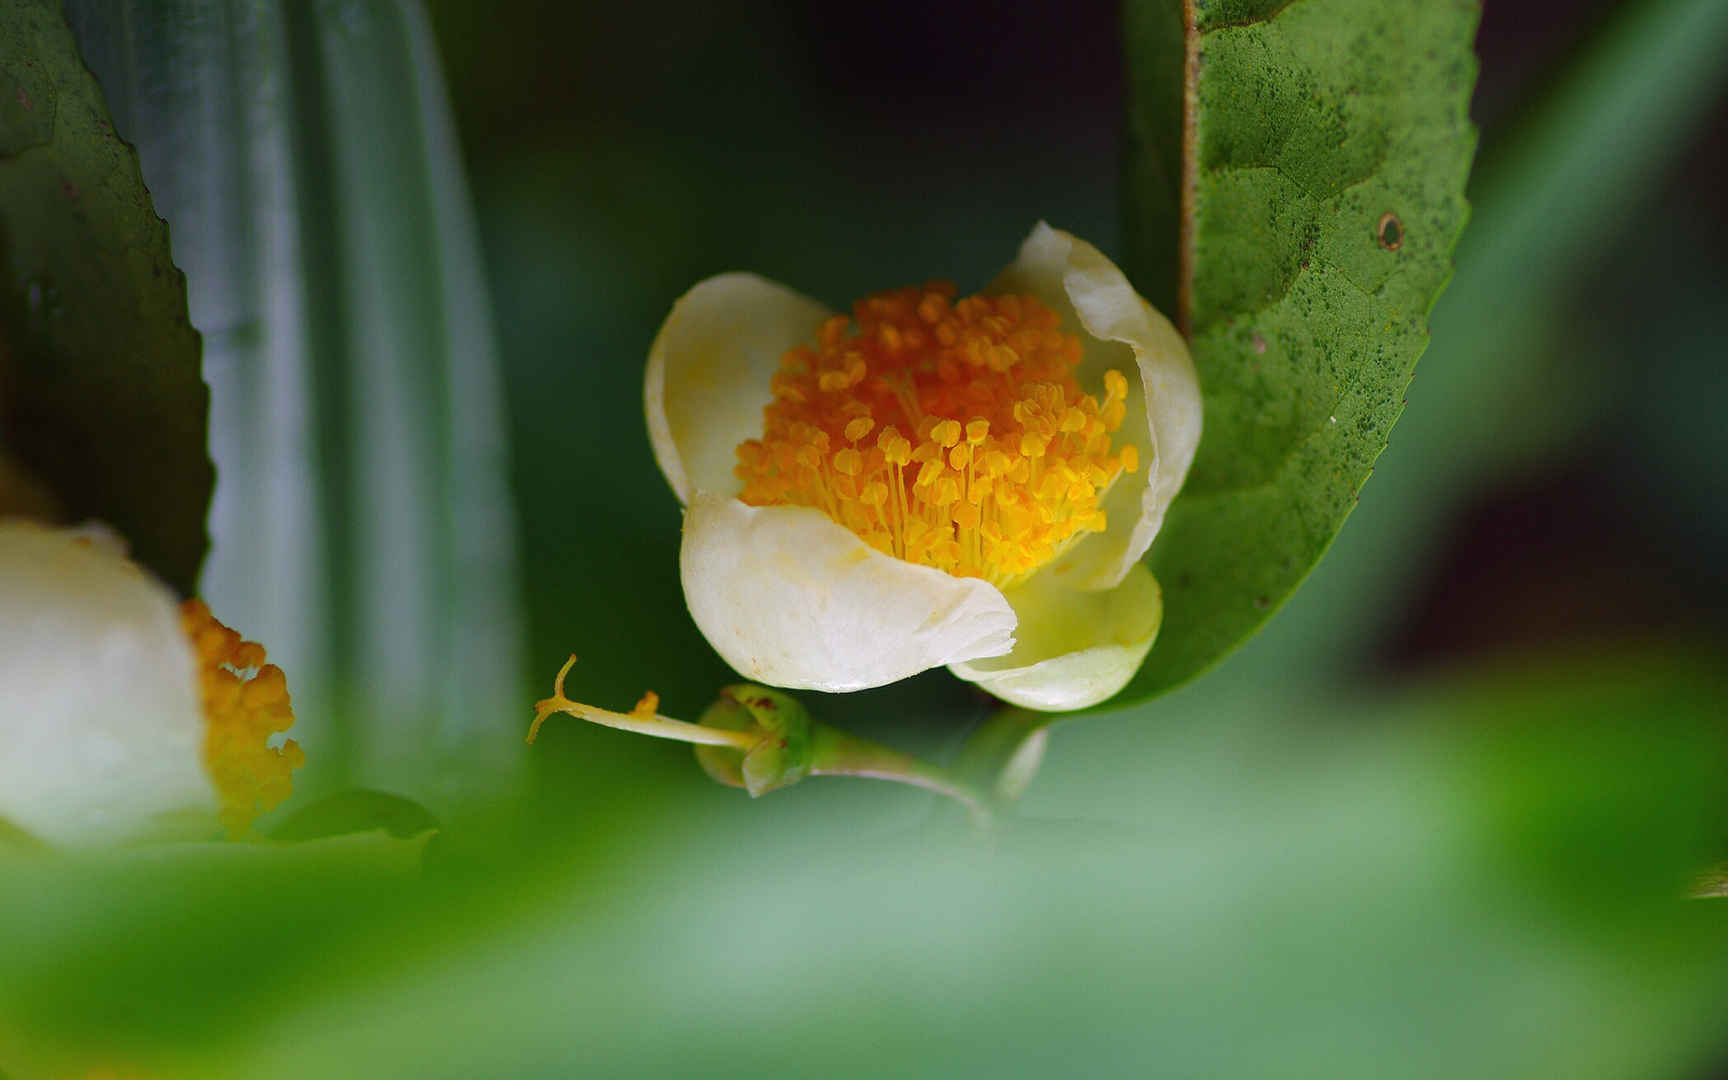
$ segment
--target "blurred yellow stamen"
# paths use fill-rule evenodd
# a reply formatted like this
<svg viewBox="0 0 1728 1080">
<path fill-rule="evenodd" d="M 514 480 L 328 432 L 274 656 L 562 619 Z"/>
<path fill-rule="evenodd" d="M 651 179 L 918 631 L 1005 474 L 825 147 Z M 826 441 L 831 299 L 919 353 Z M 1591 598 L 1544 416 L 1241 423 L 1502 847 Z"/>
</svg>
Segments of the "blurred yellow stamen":
<svg viewBox="0 0 1728 1080">
<path fill-rule="evenodd" d="M 1057 315 L 1031 295 L 976 296 L 955 301 L 953 286 L 937 283 L 871 296 L 855 304 L 853 317 L 835 316 L 821 326 L 816 344 L 789 350 L 774 378 L 762 436 L 737 447 L 743 501 L 756 506 L 797 505 L 818 508 L 885 554 L 1007 587 L 1025 578 L 1083 536 L 1106 528 L 1102 500 L 1119 475 L 1138 468 L 1135 446 L 1111 447 L 1126 414 L 1127 380 L 1119 371 L 1107 371 L 1102 399 L 1083 393 L 1073 374 L 1083 355 L 1080 340 L 1061 331 Z"/>
<path fill-rule="evenodd" d="M 205 720 L 204 763 L 219 792 L 222 824 L 231 837 L 245 836 L 256 817 L 278 806 L 292 791 L 292 772 L 303 765 L 306 757 L 296 742 L 286 739 L 278 749 L 267 745 L 272 736 L 288 730 L 294 721 L 285 675 L 279 667 L 267 663 L 264 646 L 242 639 L 240 635 L 216 620 L 202 600 L 187 600 L 180 609 L 182 627 L 196 652 Z"/>
<path fill-rule="evenodd" d="M 678 720 L 658 714 L 659 698 L 653 691 L 646 692 L 630 713 L 619 713 L 572 701 L 565 696 L 563 681 L 577 659 L 572 654 L 556 674 L 553 697 L 535 703 L 535 718 L 526 739 L 530 745 L 534 742 L 544 721 L 554 713 L 562 713 L 615 729 L 691 743 L 734 747 L 748 751 L 760 741 L 760 736 L 749 732 L 724 730 Z"/>
</svg>

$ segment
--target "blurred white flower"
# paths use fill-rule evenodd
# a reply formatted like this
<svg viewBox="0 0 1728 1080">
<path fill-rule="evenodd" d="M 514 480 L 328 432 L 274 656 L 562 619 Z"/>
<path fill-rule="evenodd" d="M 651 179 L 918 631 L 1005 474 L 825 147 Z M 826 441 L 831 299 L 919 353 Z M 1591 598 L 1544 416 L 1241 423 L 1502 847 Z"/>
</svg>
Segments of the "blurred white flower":
<svg viewBox="0 0 1728 1080">
<path fill-rule="evenodd" d="M 1093 246 L 1040 223 L 1009 267 L 980 295 L 959 300 L 941 283 L 860 300 L 851 320 L 762 277 L 733 273 L 705 280 L 677 302 L 651 348 L 644 385 L 647 421 L 657 461 L 686 510 L 680 572 L 692 618 L 721 656 L 747 678 L 781 687 L 844 692 L 883 685 L 940 665 L 1009 702 L 1044 711 L 1084 708 L 1119 692 L 1144 660 L 1162 621 L 1161 590 L 1142 561 L 1192 461 L 1201 431 L 1201 398 L 1183 339 Z"/>
<path fill-rule="evenodd" d="M 291 772 L 304 758 L 293 742 L 270 748 L 267 740 L 293 722 L 281 669 L 265 663 L 264 649 L 220 625 L 198 600 L 179 604 L 169 590 L 127 558 L 117 540 L 99 530 L 64 530 L 21 519 L 0 519 L 0 821 L 56 846 L 86 846 L 207 828 L 219 819 L 232 835 L 243 834 L 254 817 L 287 797 Z"/>
</svg>

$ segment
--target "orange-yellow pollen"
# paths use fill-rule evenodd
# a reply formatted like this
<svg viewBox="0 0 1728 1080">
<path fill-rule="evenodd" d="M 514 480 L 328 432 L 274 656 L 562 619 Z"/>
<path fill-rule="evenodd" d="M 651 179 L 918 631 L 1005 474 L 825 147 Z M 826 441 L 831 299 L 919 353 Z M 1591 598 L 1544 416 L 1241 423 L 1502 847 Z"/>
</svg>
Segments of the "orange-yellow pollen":
<svg viewBox="0 0 1728 1080">
<path fill-rule="evenodd" d="M 1062 332 L 1057 314 L 1029 294 L 956 298 L 952 285 L 933 283 L 870 296 L 854 305 L 852 318 L 834 316 L 821 325 L 815 343 L 788 350 L 772 380 L 762 436 L 739 445 L 736 473 L 744 486 L 740 498 L 751 505 L 797 505 L 818 508 L 886 554 L 1006 587 L 1022 580 L 1085 535 L 1106 528 L 1103 498 L 1122 473 L 1138 469 L 1138 452 L 1133 445 L 1112 446 L 1112 436 L 1125 421 L 1128 381 L 1120 371 L 1105 372 L 1102 397 L 1085 394 L 1074 376 L 1084 351 L 1076 336 Z"/>
<path fill-rule="evenodd" d="M 187 600 L 180 609 L 182 628 L 196 651 L 206 728 L 203 752 L 204 763 L 219 793 L 221 822 L 231 838 L 246 835 L 256 817 L 282 803 L 292 791 L 292 771 L 305 763 L 305 755 L 296 742 L 287 739 L 278 749 L 267 744 L 273 735 L 287 731 L 294 721 L 285 675 L 279 667 L 267 663 L 263 645 L 245 640 L 214 618 L 203 601 Z"/>
</svg>

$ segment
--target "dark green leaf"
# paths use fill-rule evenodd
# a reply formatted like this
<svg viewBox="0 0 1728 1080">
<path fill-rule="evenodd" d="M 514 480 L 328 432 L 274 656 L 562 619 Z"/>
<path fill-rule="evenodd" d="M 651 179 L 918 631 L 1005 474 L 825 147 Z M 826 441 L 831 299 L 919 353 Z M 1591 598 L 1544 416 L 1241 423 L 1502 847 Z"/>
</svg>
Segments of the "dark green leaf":
<svg viewBox="0 0 1728 1080">
<path fill-rule="evenodd" d="M 25 475 L 29 486 L 51 492 L 64 518 L 102 520 L 124 534 L 137 558 L 181 592 L 191 592 L 206 545 L 204 520 L 214 478 L 205 448 L 207 393 L 200 376 L 200 339 L 188 320 L 184 278 L 171 261 L 167 227 L 152 208 L 133 149 L 115 135 L 99 88 L 81 61 L 58 5 L 48 0 L 23 0 L 0 7 L 0 472 Z M 0 482 L 0 496 L 15 485 Z"/>
<path fill-rule="evenodd" d="M 1476 68 L 1470 47 L 1478 6 L 1465 0 L 1313 0 L 1195 3 L 1179 13 L 1171 0 L 1141 0 L 1128 6 L 1129 50 L 1135 77 L 1129 202 L 1134 271 L 1154 301 L 1171 302 L 1191 342 L 1205 397 L 1205 435 L 1188 482 L 1152 552 L 1151 563 L 1165 590 L 1166 618 L 1159 642 L 1123 699 L 1145 698 L 1174 687 L 1209 667 L 1255 630 L 1311 570 L 1348 514 L 1402 407 L 1403 392 L 1427 339 L 1426 315 L 1450 273 L 1450 253 L 1466 214 L 1463 189 L 1475 140 L 1466 112 Z"/>
</svg>

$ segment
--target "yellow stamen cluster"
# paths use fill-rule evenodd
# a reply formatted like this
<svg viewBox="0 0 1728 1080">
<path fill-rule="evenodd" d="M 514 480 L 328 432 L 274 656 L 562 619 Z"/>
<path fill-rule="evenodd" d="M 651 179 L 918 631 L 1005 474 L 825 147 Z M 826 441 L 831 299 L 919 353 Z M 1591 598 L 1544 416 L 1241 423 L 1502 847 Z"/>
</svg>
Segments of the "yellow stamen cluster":
<svg viewBox="0 0 1728 1080">
<path fill-rule="evenodd" d="M 754 506 L 799 505 L 820 509 L 885 554 L 1006 587 L 1024 578 L 1086 534 L 1107 527 L 1101 501 L 1120 474 L 1137 470 L 1137 449 L 1130 444 L 1113 451 L 1111 438 L 1126 417 L 1127 381 L 1119 371 L 1107 371 L 1103 399 L 1083 393 L 1073 373 L 1083 357 L 1079 339 L 1061 331 L 1057 314 L 1031 296 L 1011 294 L 960 299 L 946 282 L 876 294 L 855 304 L 852 319 L 837 315 L 822 325 L 816 345 L 795 347 L 782 357 L 761 436 L 737 447 L 741 500 Z"/>
<path fill-rule="evenodd" d="M 222 824 L 231 837 L 245 836 L 256 817 L 282 803 L 292 791 L 291 772 L 305 763 L 305 754 L 295 742 L 287 739 L 278 749 L 267 745 L 272 736 L 289 729 L 294 721 L 284 673 L 278 666 L 266 663 L 265 647 L 242 637 L 216 620 L 202 600 L 188 600 L 181 607 L 182 626 L 197 655 L 205 723 L 204 762 L 220 795 Z"/>
</svg>

